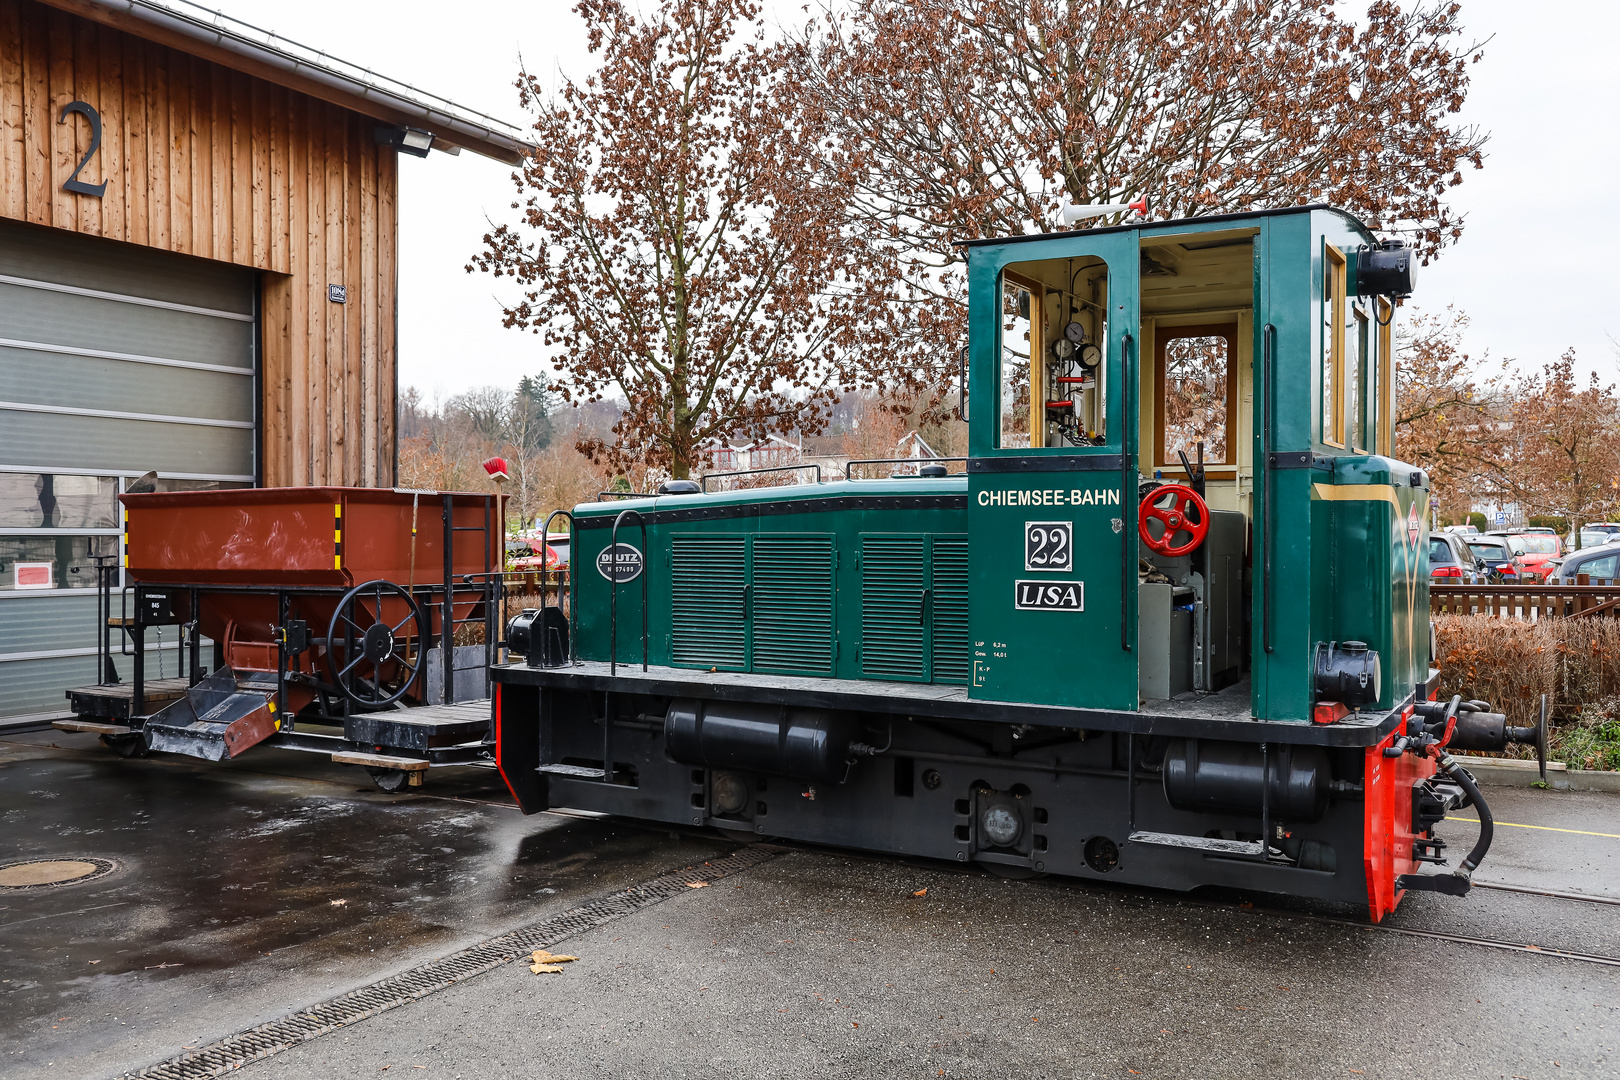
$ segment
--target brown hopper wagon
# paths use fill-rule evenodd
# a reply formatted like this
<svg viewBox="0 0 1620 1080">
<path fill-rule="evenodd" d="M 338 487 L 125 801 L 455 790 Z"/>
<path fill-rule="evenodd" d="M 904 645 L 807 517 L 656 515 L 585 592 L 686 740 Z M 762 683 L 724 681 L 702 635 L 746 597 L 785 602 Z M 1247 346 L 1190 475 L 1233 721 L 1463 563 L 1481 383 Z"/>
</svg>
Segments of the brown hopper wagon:
<svg viewBox="0 0 1620 1080">
<path fill-rule="evenodd" d="M 114 598 L 115 565 L 103 570 L 102 683 L 67 692 L 76 719 L 57 722 L 59 727 L 96 732 L 128 755 L 157 749 L 220 761 L 262 744 L 331 754 L 337 761 L 366 765 L 385 789 L 418 782 L 428 766 L 487 760 L 492 731 L 485 674 L 498 640 L 504 539 L 499 495 L 361 488 L 280 488 L 124 495 L 126 587 Z M 173 628 L 182 646 L 179 677 L 152 679 L 148 632 Z M 131 658 L 131 682 L 118 682 L 116 656 Z M 212 641 L 212 670 L 204 671 L 203 641 Z"/>
</svg>

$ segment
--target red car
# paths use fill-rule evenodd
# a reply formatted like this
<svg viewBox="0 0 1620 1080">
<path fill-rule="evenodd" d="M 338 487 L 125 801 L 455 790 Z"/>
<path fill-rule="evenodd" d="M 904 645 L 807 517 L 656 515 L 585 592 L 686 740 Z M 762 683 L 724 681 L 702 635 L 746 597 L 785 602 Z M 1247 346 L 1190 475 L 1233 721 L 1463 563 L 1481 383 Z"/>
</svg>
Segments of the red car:
<svg viewBox="0 0 1620 1080">
<path fill-rule="evenodd" d="M 1520 577 L 1522 581 L 1545 581 L 1554 570 L 1549 564 L 1563 555 L 1560 539 L 1554 532 L 1495 532 L 1488 535 L 1505 537 L 1515 554 L 1515 561 L 1521 564 Z"/>
<path fill-rule="evenodd" d="M 538 538 L 518 538 L 509 538 L 507 546 L 509 568 L 514 571 L 537 572 L 542 568 L 542 557 Z M 567 570 L 569 562 L 570 535 L 566 533 L 547 534 L 547 552 L 544 557 L 545 569 L 549 572 Z"/>
</svg>

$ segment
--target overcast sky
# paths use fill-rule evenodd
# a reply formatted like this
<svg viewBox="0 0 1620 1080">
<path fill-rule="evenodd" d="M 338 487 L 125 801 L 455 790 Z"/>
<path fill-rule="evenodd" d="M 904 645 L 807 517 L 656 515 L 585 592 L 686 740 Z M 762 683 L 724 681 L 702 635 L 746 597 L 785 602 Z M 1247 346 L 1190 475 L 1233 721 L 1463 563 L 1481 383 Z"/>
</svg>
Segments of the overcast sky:
<svg viewBox="0 0 1620 1080">
<path fill-rule="evenodd" d="M 1492 38 L 1479 65 L 1463 119 L 1490 131 L 1485 169 L 1468 172 L 1453 201 L 1468 216 L 1464 239 L 1423 271 L 1413 303 L 1425 310 L 1456 304 L 1474 318 L 1467 345 L 1475 353 L 1537 365 L 1574 346 L 1584 368 L 1620 378 L 1620 365 L 1607 335 L 1620 335 L 1620 263 L 1609 249 L 1620 226 L 1620 148 L 1615 139 L 1620 70 L 1612 51 L 1620 26 L 1620 5 L 1608 0 L 1566 0 L 1545 6 L 1511 0 L 1462 0 L 1462 19 L 1478 39 Z M 533 71 L 584 73 L 592 65 L 570 0 L 462 0 L 458 3 L 303 0 L 203 0 L 233 16 L 514 123 L 524 123 L 512 85 L 520 58 Z M 418 387 L 429 400 L 488 383 L 510 387 L 545 364 L 537 338 L 502 328 L 493 279 L 462 270 L 492 218 L 507 221 L 514 196 L 510 167 L 466 153 L 401 159 L 400 385 Z M 778 0 L 769 6 L 784 18 L 802 18 L 797 5 Z"/>
</svg>

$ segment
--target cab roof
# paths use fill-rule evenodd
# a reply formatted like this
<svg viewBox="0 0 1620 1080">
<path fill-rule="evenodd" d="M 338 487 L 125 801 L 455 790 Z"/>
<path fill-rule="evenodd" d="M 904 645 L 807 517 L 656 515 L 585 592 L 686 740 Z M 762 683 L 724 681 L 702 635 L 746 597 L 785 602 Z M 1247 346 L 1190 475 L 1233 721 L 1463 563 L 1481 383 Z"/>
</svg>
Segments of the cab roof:
<svg viewBox="0 0 1620 1080">
<path fill-rule="evenodd" d="M 1073 236 L 1107 234 L 1137 230 L 1145 232 L 1172 232 L 1183 231 L 1190 226 L 1203 226 L 1285 216 L 1316 211 L 1329 211 L 1343 216 L 1370 235 L 1372 230 L 1348 212 L 1323 202 L 1274 209 L 1251 211 L 1144 222 L 1085 229 L 1075 229 L 1001 237 L 954 241 L 955 246 L 964 248 L 1003 245 Z"/>
</svg>

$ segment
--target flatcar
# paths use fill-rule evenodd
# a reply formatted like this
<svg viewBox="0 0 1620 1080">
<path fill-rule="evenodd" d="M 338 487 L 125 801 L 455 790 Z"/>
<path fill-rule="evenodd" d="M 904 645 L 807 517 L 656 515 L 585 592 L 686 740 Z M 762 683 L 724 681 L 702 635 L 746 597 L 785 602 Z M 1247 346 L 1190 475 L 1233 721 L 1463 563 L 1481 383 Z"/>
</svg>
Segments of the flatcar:
<svg viewBox="0 0 1620 1080">
<path fill-rule="evenodd" d="M 974 864 L 1011 875 L 1058 874 L 1181 890 L 1221 886 L 1363 905 L 1377 922 L 1411 889 L 1464 894 L 1491 840 L 1491 816 L 1475 782 L 1448 751 L 1544 740 L 1544 727 L 1514 728 L 1485 702 L 1442 701 L 1427 599 L 1430 477 L 1393 456 L 1394 320 L 1414 281 L 1413 251 L 1332 207 L 1317 205 L 965 243 L 970 320 L 960 388 L 970 451 L 962 462 L 895 462 L 886 476 L 720 491 L 677 480 L 650 497 L 585 504 L 569 513 L 575 572 L 571 603 L 525 612 L 506 631 L 519 660 L 494 667 L 498 768 L 526 813 L 560 807 Z M 1433 831 L 1450 811 L 1473 805 L 1483 824 L 1478 844 L 1459 859 Z"/>
</svg>

